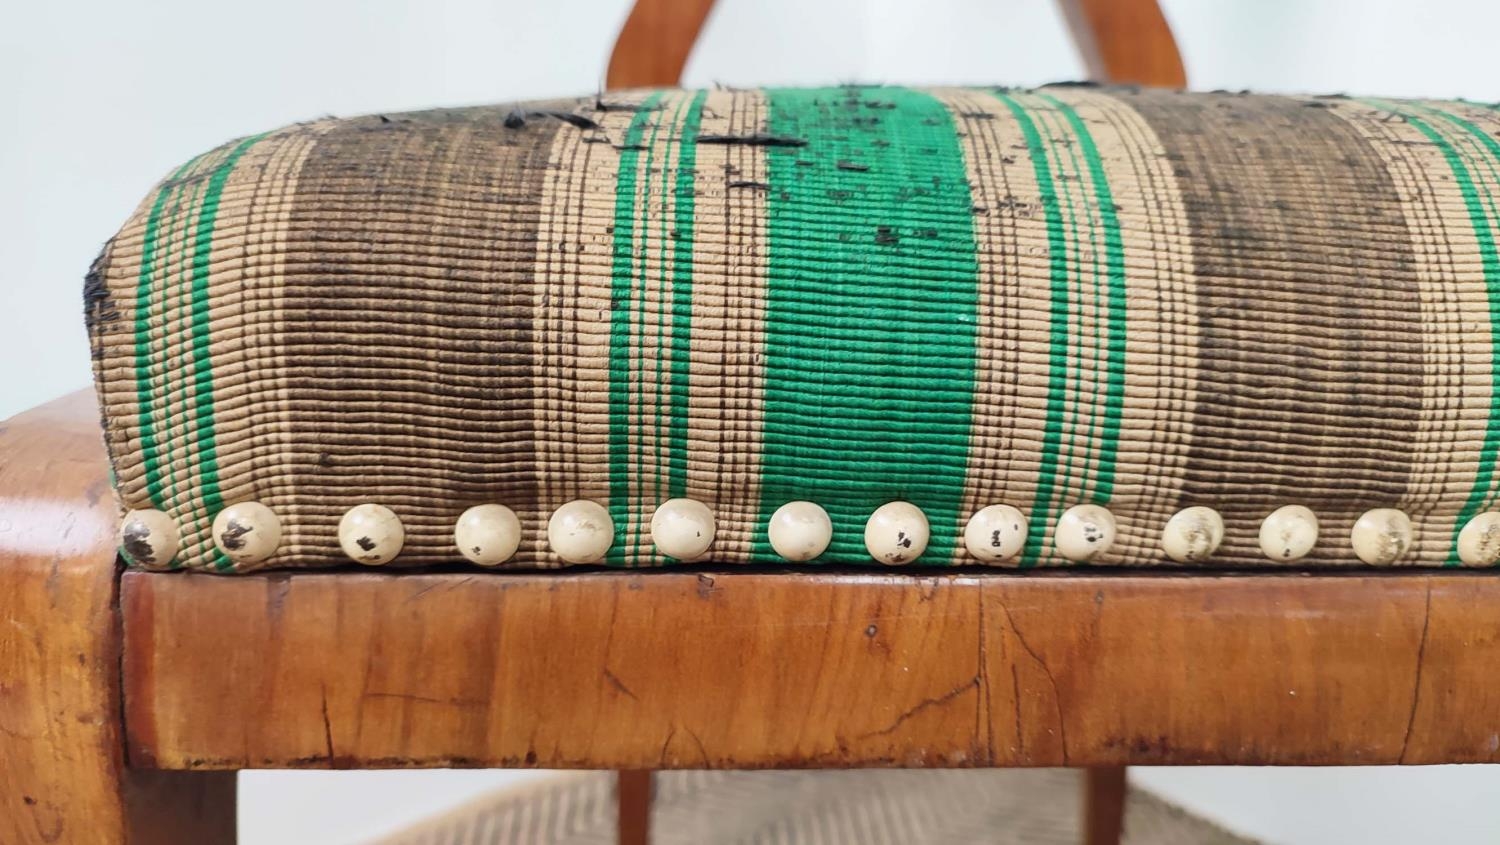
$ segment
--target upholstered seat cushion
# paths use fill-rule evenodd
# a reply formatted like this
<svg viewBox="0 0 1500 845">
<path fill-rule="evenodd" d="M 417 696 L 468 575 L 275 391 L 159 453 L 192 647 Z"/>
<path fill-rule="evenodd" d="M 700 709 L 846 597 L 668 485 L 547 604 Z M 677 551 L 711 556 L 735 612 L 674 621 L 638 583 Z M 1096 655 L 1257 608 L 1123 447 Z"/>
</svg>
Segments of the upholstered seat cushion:
<svg viewBox="0 0 1500 845">
<path fill-rule="evenodd" d="M 1311 507 L 1323 529 L 1304 565 L 1356 564 L 1350 527 L 1370 507 L 1399 508 L 1412 518 L 1412 538 L 1397 564 L 1457 564 L 1457 531 L 1494 502 L 1500 414 L 1496 407 L 1500 115 L 1472 103 L 1196 94 L 1059 86 L 1038 90 L 861 88 L 628 92 L 571 101 L 313 121 L 231 143 L 189 161 L 153 191 L 100 256 L 86 287 L 102 412 L 122 503 L 167 511 L 183 532 L 176 565 L 237 570 L 211 541 L 211 521 L 226 504 L 258 500 L 281 519 L 281 545 L 260 567 L 340 564 L 339 518 L 360 502 L 388 506 L 406 527 L 396 565 L 457 561 L 454 520 L 472 504 L 504 503 L 520 517 L 521 545 L 508 566 L 560 565 L 544 527 L 553 510 L 576 498 L 604 504 L 615 525 L 608 565 L 667 564 L 651 541 L 650 520 L 660 502 L 682 496 L 708 504 L 716 520 L 713 561 L 779 563 L 765 526 L 781 504 L 809 499 L 831 514 L 834 540 L 816 563 L 874 564 L 863 542 L 864 521 L 879 505 L 901 499 L 926 512 L 932 540 L 916 564 L 970 563 L 962 531 L 976 509 L 1006 503 L 1023 512 L 1030 532 L 1012 566 L 1063 564 L 1051 536 L 1061 511 L 1083 502 L 1111 510 L 1119 535 L 1095 565 L 1158 565 L 1165 521 L 1185 505 L 1208 505 L 1224 515 L 1224 544 L 1203 566 L 1270 566 L 1257 541 L 1262 519 L 1286 503 Z"/>
</svg>

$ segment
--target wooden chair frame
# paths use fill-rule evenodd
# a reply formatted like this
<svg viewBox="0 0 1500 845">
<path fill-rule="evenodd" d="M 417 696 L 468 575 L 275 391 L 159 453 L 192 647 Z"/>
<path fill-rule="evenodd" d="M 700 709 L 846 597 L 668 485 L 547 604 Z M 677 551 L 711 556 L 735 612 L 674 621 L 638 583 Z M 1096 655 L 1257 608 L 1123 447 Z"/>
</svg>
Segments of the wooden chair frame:
<svg viewBox="0 0 1500 845">
<path fill-rule="evenodd" d="M 1186 76 L 1176 42 L 1156 0 L 1057 0 L 1091 79 L 1119 83 L 1134 83 L 1173 88 L 1185 87 Z M 688 59 L 716 0 L 636 0 L 617 40 L 606 72 L 606 86 L 611 89 L 678 85 Z"/>
<path fill-rule="evenodd" d="M 232 843 L 235 825 L 234 771 L 244 768 L 527 767 L 619 769 L 621 842 L 647 841 L 652 769 L 899 766 L 1066 766 L 1086 768 L 1086 842 L 1119 841 L 1127 765 L 1281 765 L 1500 762 L 1500 695 L 1490 681 L 1500 660 L 1500 580 L 1473 572 L 1231 573 L 751 570 L 558 573 L 305 571 L 235 577 L 122 571 L 115 550 L 116 513 L 92 394 L 83 391 L 0 424 L 0 826 L 2 842 Z M 1061 0 L 1092 77 L 1179 87 L 1186 81 L 1171 33 L 1154 0 Z M 638 0 L 608 66 L 610 88 L 676 84 L 713 0 Z"/>
</svg>

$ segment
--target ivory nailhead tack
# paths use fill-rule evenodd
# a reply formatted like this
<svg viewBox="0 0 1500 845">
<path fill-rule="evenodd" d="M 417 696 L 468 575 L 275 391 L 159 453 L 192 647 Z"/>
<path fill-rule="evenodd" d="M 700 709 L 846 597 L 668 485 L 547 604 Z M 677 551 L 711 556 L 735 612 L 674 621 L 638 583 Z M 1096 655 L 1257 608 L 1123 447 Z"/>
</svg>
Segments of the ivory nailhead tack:
<svg viewBox="0 0 1500 845">
<path fill-rule="evenodd" d="M 1462 563 L 1468 566 L 1492 566 L 1500 561 L 1500 512 L 1485 512 L 1475 516 L 1467 522 L 1459 532 L 1457 543 L 1458 554 Z"/>
<path fill-rule="evenodd" d="M 896 501 L 878 507 L 867 520 L 864 535 L 865 545 L 870 555 L 878 562 L 889 565 L 900 565 L 912 562 L 921 556 L 927 547 L 930 537 L 930 528 L 926 515 L 912 503 Z"/>
<path fill-rule="evenodd" d="M 1288 505 L 1277 509 L 1263 520 L 1259 534 L 1259 542 L 1262 552 L 1271 560 L 1290 561 L 1305 557 L 1316 545 L 1319 533 L 1319 524 L 1316 515 L 1307 507 L 1300 505 Z"/>
<path fill-rule="evenodd" d="M 1085 562 L 1094 560 L 1106 553 L 1114 542 L 1117 528 L 1112 512 L 1101 506 L 1092 504 L 1083 504 L 1070 507 L 1059 519 L 1054 531 L 1054 544 L 1058 552 L 1066 559 L 1076 562 Z"/>
<path fill-rule="evenodd" d="M 552 550 L 566 562 L 578 564 L 595 563 L 602 559 L 613 543 L 615 527 L 609 513 L 602 505 L 590 500 L 575 500 L 562 505 L 551 516 L 548 523 L 548 541 Z"/>
<path fill-rule="evenodd" d="M 716 529 L 714 514 L 708 506 L 696 500 L 685 498 L 675 498 L 662 503 L 653 514 L 650 525 L 652 540 L 662 554 L 681 560 L 688 561 L 701 557 L 706 553 L 714 541 Z"/>
<path fill-rule="evenodd" d="M 1365 512 L 1354 524 L 1351 531 L 1351 543 L 1357 557 L 1363 562 L 1373 565 L 1387 565 L 1397 562 L 1405 555 L 1411 544 L 1413 533 L 1409 517 L 1401 510 L 1390 508 L 1377 508 Z"/>
<path fill-rule="evenodd" d="M 494 566 L 509 560 L 518 549 L 522 534 L 521 523 L 514 511 L 505 505 L 490 503 L 470 507 L 461 514 L 455 525 L 454 537 L 456 546 L 464 557 L 471 562 L 481 566 Z"/>
<path fill-rule="evenodd" d="M 768 525 L 768 539 L 774 551 L 785 560 L 799 562 L 811 560 L 822 554 L 831 542 L 833 534 L 832 522 L 826 510 L 819 505 L 809 501 L 793 501 L 782 505 L 773 514 Z"/>
<path fill-rule="evenodd" d="M 233 504 L 220 511 L 214 519 L 212 527 L 213 542 L 220 552 L 236 564 L 256 564 L 268 560 L 275 552 L 280 544 L 282 532 L 280 520 L 270 508 L 260 502 L 250 501 Z"/>
<path fill-rule="evenodd" d="M 1225 526 L 1222 516 L 1212 508 L 1204 506 L 1192 506 L 1181 510 L 1170 518 L 1164 528 L 1162 538 L 1162 548 L 1169 558 L 1178 563 L 1192 563 L 1205 561 L 1216 552 L 1224 538 Z"/>
<path fill-rule="evenodd" d="M 175 558 L 180 548 L 180 532 L 174 520 L 163 511 L 152 509 L 139 509 L 128 512 L 122 521 L 118 537 L 122 553 L 128 559 L 138 565 L 146 567 L 165 567 Z"/>
<path fill-rule="evenodd" d="M 392 510 L 379 504 L 365 503 L 353 507 L 344 514 L 339 525 L 339 540 L 341 548 L 348 557 L 357 562 L 368 565 L 383 565 L 396 558 L 404 545 L 405 535 L 404 527 L 399 518 Z"/>
<path fill-rule="evenodd" d="M 966 526 L 964 534 L 965 547 L 971 556 L 983 562 L 1003 562 L 1016 557 L 1024 547 L 1027 536 L 1027 526 L 1025 516 L 1016 508 L 1009 505 L 997 504 L 985 507 L 973 514 Z"/>
</svg>

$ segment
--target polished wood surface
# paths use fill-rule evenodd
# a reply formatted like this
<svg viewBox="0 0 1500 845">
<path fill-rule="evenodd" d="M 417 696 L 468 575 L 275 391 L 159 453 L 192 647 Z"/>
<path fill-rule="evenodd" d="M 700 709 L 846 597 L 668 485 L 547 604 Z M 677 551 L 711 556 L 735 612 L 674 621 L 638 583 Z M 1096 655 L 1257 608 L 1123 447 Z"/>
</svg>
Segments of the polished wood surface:
<svg viewBox="0 0 1500 845">
<path fill-rule="evenodd" d="M 1185 72 L 1176 42 L 1156 0 L 1058 0 L 1090 78 L 1101 82 L 1132 83 L 1179 88 L 1186 86 Z M 636 0 L 615 44 L 606 73 L 606 87 L 612 90 L 639 87 L 670 87 L 679 85 L 685 65 L 714 5 L 714 0 Z"/>
<path fill-rule="evenodd" d="M 105 458 L 92 393 L 82 392 L 0 423 L 0 686 L 0 843 L 232 843 L 234 839 L 234 775 L 133 772 L 124 766 L 120 690 L 120 630 L 116 604 L 117 570 L 113 536 L 117 517 L 107 478 Z"/>
<path fill-rule="evenodd" d="M 1058 0 L 1090 79 L 1119 84 L 1135 84 L 1171 88 L 1186 87 L 1186 73 L 1176 41 L 1157 0 Z"/>
<path fill-rule="evenodd" d="M 128 742 L 134 763 L 174 768 L 457 766 L 649 768 L 804 766 L 1118 766 L 1130 764 L 1354 764 L 1500 761 L 1500 695 L 1492 681 L 1500 659 L 1500 580 L 1486 574 L 1172 576 L 1161 574 L 869 574 L 795 573 L 391 574 L 344 572 L 228 577 L 128 572 L 123 585 Z"/>
</svg>

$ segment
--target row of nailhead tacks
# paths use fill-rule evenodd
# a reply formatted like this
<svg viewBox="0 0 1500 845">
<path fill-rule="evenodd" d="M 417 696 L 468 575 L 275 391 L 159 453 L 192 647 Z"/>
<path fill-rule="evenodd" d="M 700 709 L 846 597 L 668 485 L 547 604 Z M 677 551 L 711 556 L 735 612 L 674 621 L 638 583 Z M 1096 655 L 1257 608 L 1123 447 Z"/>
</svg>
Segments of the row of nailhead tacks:
<svg viewBox="0 0 1500 845">
<path fill-rule="evenodd" d="M 548 520 L 547 535 L 550 548 L 566 562 L 584 564 L 601 561 L 613 543 L 615 531 L 609 512 L 595 501 L 577 499 L 558 508 Z M 271 558 L 281 541 L 280 519 L 269 508 L 255 501 L 225 507 L 214 519 L 212 534 L 216 547 L 235 564 L 256 564 Z M 916 505 L 897 501 L 878 507 L 867 520 L 863 542 L 874 560 L 891 566 L 912 562 L 924 553 L 931 535 L 927 517 Z M 492 567 L 509 559 L 519 547 L 523 529 L 517 515 L 505 505 L 487 504 L 470 508 L 458 518 L 453 536 L 459 553 L 475 564 Z M 661 554 L 683 560 L 699 559 L 709 552 L 717 530 L 712 510 L 699 501 L 679 497 L 657 507 L 650 524 L 652 540 Z M 370 566 L 388 563 L 399 554 L 406 538 L 403 525 L 393 510 L 377 504 L 361 504 L 345 513 L 339 525 L 340 548 L 353 560 Z M 824 553 L 833 538 L 833 525 L 826 511 L 814 502 L 798 501 L 783 505 L 771 516 L 767 537 L 776 553 L 788 561 L 808 561 Z M 988 564 L 1016 558 L 1025 544 L 1028 524 L 1022 512 L 1008 505 L 991 505 L 973 514 L 964 531 L 964 544 L 971 557 Z M 1085 503 L 1063 512 L 1054 530 L 1054 544 L 1061 557 L 1082 563 L 1107 552 L 1116 537 L 1115 518 L 1105 507 Z M 1160 543 L 1166 555 L 1176 562 L 1201 562 L 1216 552 L 1225 536 L 1224 520 L 1212 507 L 1196 506 L 1181 510 L 1167 521 Z M 1367 564 L 1391 564 L 1404 556 L 1412 540 L 1411 520 L 1399 509 L 1379 508 L 1367 512 L 1352 526 L 1351 541 L 1355 554 Z M 171 517 L 158 510 L 135 510 L 126 515 L 121 531 L 121 547 L 128 558 L 147 566 L 167 565 L 177 554 L 181 537 Z M 1291 561 L 1307 556 L 1318 540 L 1317 516 L 1305 506 L 1289 505 L 1272 512 L 1262 523 L 1258 539 L 1262 552 L 1272 560 Z M 1465 565 L 1492 565 L 1500 558 L 1500 513 L 1490 512 L 1476 516 L 1459 532 L 1458 552 Z"/>
</svg>

